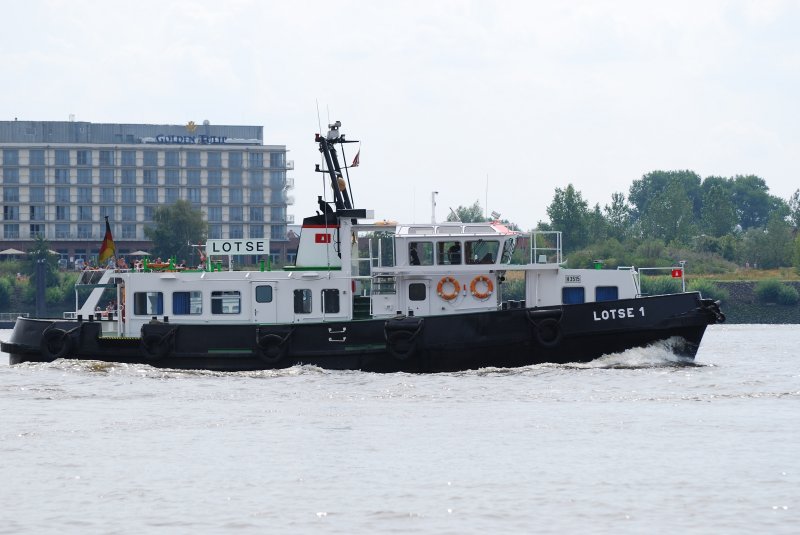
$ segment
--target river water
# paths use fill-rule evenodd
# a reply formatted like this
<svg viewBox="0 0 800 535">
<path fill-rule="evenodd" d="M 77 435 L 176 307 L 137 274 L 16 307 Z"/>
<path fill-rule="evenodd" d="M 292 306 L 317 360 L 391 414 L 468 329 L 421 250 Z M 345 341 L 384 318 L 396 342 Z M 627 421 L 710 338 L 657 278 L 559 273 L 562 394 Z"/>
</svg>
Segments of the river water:
<svg viewBox="0 0 800 535">
<path fill-rule="evenodd" d="M 694 364 L 671 355 L 666 344 L 627 352 L 582 365 L 546 365 L 431 375 L 331 372 L 311 367 L 232 374 L 166 371 L 145 366 L 76 361 L 8 366 L 7 354 L 0 357 L 0 533 L 409 533 L 436 534 L 535 533 L 797 533 L 800 528 L 800 336 L 799 326 L 723 325 L 709 328 Z"/>
</svg>

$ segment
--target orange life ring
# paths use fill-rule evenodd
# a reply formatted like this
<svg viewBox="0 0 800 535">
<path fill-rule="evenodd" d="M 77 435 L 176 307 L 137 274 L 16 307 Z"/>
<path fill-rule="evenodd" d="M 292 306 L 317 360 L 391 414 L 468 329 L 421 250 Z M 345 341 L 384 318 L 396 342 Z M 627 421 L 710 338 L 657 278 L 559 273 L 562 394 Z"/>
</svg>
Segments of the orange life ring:
<svg viewBox="0 0 800 535">
<path fill-rule="evenodd" d="M 492 280 L 488 277 L 484 275 L 478 275 L 471 281 L 470 286 L 470 292 L 475 298 L 483 300 L 488 298 L 492 294 L 493 290 L 493 284 Z M 483 281 L 486 285 L 486 292 L 481 292 L 477 291 L 477 284 Z"/>
<path fill-rule="evenodd" d="M 437 294 L 443 299 L 449 301 L 455 299 L 460 292 L 461 291 L 461 287 L 458 281 L 454 277 L 450 276 L 444 276 L 439 282 L 437 286 Z M 448 283 L 452 284 L 454 290 L 450 293 L 445 293 L 443 289 L 444 285 Z"/>
</svg>

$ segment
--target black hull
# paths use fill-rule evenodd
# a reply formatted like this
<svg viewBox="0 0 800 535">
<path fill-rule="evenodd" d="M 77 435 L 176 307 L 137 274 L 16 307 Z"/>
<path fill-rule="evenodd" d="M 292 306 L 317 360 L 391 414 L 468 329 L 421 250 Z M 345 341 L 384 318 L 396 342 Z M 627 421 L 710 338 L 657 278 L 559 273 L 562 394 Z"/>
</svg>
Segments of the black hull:
<svg viewBox="0 0 800 535">
<path fill-rule="evenodd" d="M 10 354 L 10 363 L 46 362 L 61 358 L 96 360 L 125 363 L 143 363 L 165 368 L 234 371 L 284 368 L 299 364 L 315 365 L 326 369 L 380 372 L 444 372 L 491 367 L 509 368 L 541 363 L 586 362 L 602 356 L 676 337 L 683 340 L 673 348 L 680 355 L 694 358 L 707 325 L 725 320 L 716 303 L 701 299 L 697 292 L 609 302 L 530 309 L 515 309 L 458 315 L 282 325 L 196 325 L 169 323 L 145 324 L 139 338 L 100 338 L 100 323 L 21 318 L 17 320 L 11 339 L 1 344 L 2 350 Z"/>
</svg>

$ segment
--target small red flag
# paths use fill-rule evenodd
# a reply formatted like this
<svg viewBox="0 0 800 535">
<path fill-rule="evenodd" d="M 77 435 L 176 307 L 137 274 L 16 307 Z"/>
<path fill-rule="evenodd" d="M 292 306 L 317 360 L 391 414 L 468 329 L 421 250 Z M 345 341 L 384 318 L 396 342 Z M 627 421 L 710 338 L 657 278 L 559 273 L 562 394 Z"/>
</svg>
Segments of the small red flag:
<svg viewBox="0 0 800 535">
<path fill-rule="evenodd" d="M 316 233 L 315 236 L 315 243 L 331 243 L 331 235 L 326 233 Z"/>
<path fill-rule="evenodd" d="M 671 273 L 673 278 L 681 278 L 682 276 L 682 269 L 673 269 Z"/>
<path fill-rule="evenodd" d="M 360 149 L 359 149 L 350 167 L 355 167 L 359 166 L 360 162 Z"/>
</svg>

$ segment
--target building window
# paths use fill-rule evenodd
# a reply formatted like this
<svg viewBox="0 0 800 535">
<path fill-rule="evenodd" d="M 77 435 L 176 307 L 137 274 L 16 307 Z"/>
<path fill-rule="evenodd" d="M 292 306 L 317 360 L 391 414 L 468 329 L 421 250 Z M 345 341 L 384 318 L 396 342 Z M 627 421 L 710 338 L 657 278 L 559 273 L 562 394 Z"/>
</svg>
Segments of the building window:
<svg viewBox="0 0 800 535">
<path fill-rule="evenodd" d="M 294 312 L 297 314 L 310 314 L 312 311 L 312 293 L 310 289 L 296 289 L 294 292 Z"/>
<path fill-rule="evenodd" d="M 45 168 L 31 168 L 30 171 L 29 180 L 30 184 L 45 184 Z"/>
<path fill-rule="evenodd" d="M 70 206 L 58 205 L 60 206 L 56 206 L 56 220 L 63 221 L 70 221 Z"/>
<path fill-rule="evenodd" d="M 3 216 L 4 220 L 8 221 L 12 221 L 19 220 L 19 206 L 3 206 Z"/>
<path fill-rule="evenodd" d="M 134 315 L 163 315 L 163 292 L 134 292 Z"/>
<path fill-rule="evenodd" d="M 270 167 L 275 168 L 280 168 L 285 167 L 285 153 L 279 152 L 271 152 L 270 155 Z"/>
<path fill-rule="evenodd" d="M 232 169 L 242 169 L 242 152 L 228 152 L 228 167 Z"/>
<path fill-rule="evenodd" d="M 207 162 L 206 166 L 209 168 L 222 168 L 221 153 L 219 152 L 207 152 Z"/>
<path fill-rule="evenodd" d="M 167 167 L 180 167 L 180 152 L 175 150 L 165 151 L 165 163 Z"/>
<path fill-rule="evenodd" d="M 19 187 L 7 187 L 9 186 L 3 188 L 3 200 L 6 202 L 19 202 Z"/>
<path fill-rule="evenodd" d="M 107 217 L 112 221 L 116 219 L 116 214 L 114 206 L 100 206 L 100 218 L 103 219 Z"/>
<path fill-rule="evenodd" d="M 271 228 L 271 238 L 275 240 L 286 240 L 286 232 L 287 230 L 286 225 L 273 225 Z"/>
<path fill-rule="evenodd" d="M 183 292 L 173 292 L 172 297 L 172 313 L 175 315 L 197 315 L 202 314 L 202 293 L 199 291 L 185 291 Z"/>
<path fill-rule="evenodd" d="M 234 239 L 239 239 L 243 238 L 243 225 L 239 224 L 231 224 L 229 227 L 229 238 Z"/>
<path fill-rule="evenodd" d="M 121 234 L 122 238 L 127 239 L 136 239 L 136 224 L 121 224 Z"/>
<path fill-rule="evenodd" d="M 43 149 L 29 149 L 29 165 L 41 165 L 41 166 L 45 165 L 45 157 Z"/>
<path fill-rule="evenodd" d="M 111 166 L 115 165 L 115 154 L 113 150 L 99 150 L 99 164 L 102 166 Z"/>
<path fill-rule="evenodd" d="M 55 224 L 55 234 L 56 238 L 66 239 L 70 237 L 70 224 Z"/>
<path fill-rule="evenodd" d="M 167 188 L 165 191 L 165 203 L 169 204 L 173 204 L 180 199 L 180 188 Z"/>
<path fill-rule="evenodd" d="M 136 203 L 136 187 L 125 187 L 120 189 L 121 191 L 121 202 L 126 203 Z"/>
<path fill-rule="evenodd" d="M 31 205 L 29 208 L 29 221 L 45 221 L 45 206 L 41 205 Z"/>
<path fill-rule="evenodd" d="M 213 221 L 215 222 L 222 221 L 222 206 L 209 206 L 207 209 L 207 214 L 208 221 Z"/>
<path fill-rule="evenodd" d="M 585 291 L 583 287 L 562 287 L 562 304 L 580 304 L 585 302 Z"/>
<path fill-rule="evenodd" d="M 250 204 L 264 204 L 264 199 L 263 190 L 254 188 L 250 190 L 249 194 Z"/>
<path fill-rule="evenodd" d="M 210 224 L 208 227 L 208 239 L 222 239 L 222 225 L 216 224 Z"/>
<path fill-rule="evenodd" d="M 92 154 L 90 150 L 76 150 L 77 160 L 77 165 L 82 166 L 87 166 L 92 164 Z"/>
<path fill-rule="evenodd" d="M 151 222 L 154 220 L 154 216 L 156 208 L 155 206 L 144 206 L 143 209 L 144 216 L 143 219 L 146 222 Z"/>
<path fill-rule="evenodd" d="M 68 166 L 70 165 L 70 157 L 69 150 L 63 149 L 55 149 L 55 165 Z"/>
<path fill-rule="evenodd" d="M 154 204 L 158 203 L 158 188 L 144 188 L 144 203 L 150 203 Z"/>
<path fill-rule="evenodd" d="M 210 188 L 207 190 L 208 198 L 208 203 L 210 204 L 214 203 L 218 204 L 222 202 L 222 192 L 221 188 Z"/>
<path fill-rule="evenodd" d="M 217 169 L 207 170 L 208 177 L 207 178 L 207 185 L 212 186 L 218 186 L 222 184 L 222 180 L 221 171 Z"/>
<path fill-rule="evenodd" d="M 69 169 L 61 168 L 55 168 L 55 184 L 70 184 L 70 173 Z"/>
<path fill-rule="evenodd" d="M 122 169 L 121 178 L 121 184 L 126 185 L 136 185 L 136 169 Z"/>
<path fill-rule="evenodd" d="M 158 185 L 158 169 L 143 169 L 143 184 L 148 185 Z"/>
<path fill-rule="evenodd" d="M 424 265 L 426 266 L 433 265 L 433 242 L 409 242 L 409 265 Z"/>
<path fill-rule="evenodd" d="M 264 212 L 263 207 L 253 207 L 251 206 L 249 210 L 249 220 L 255 222 L 260 221 L 264 221 Z"/>
<path fill-rule="evenodd" d="M 229 206 L 229 221 L 243 221 L 243 207 L 239 206 Z"/>
<path fill-rule="evenodd" d="M 70 192 L 70 188 L 66 187 L 60 187 L 55 189 L 55 194 L 56 192 L 55 198 L 56 202 L 71 202 Z"/>
<path fill-rule="evenodd" d="M 230 170 L 229 173 L 229 182 L 228 180 L 230 186 L 242 186 L 242 170 Z"/>
<path fill-rule="evenodd" d="M 87 239 L 92 238 L 92 225 L 85 223 L 79 223 L 77 226 L 77 234 L 79 239 Z"/>
<path fill-rule="evenodd" d="M 78 207 L 78 221 L 93 221 L 92 214 L 92 206 L 86 206 L 82 205 Z"/>
<path fill-rule="evenodd" d="M 111 185 L 115 184 L 114 169 L 110 168 L 100 168 L 100 184 L 107 185 Z"/>
<path fill-rule="evenodd" d="M 91 203 L 92 201 L 92 187 L 78 187 L 78 202 Z"/>
<path fill-rule="evenodd" d="M 111 203 L 115 202 L 115 188 L 101 188 L 100 191 L 101 196 L 100 198 L 101 202 Z"/>
<path fill-rule="evenodd" d="M 156 167 L 158 164 L 158 152 L 154 150 L 144 150 L 143 153 L 143 165 L 146 167 Z"/>
<path fill-rule="evenodd" d="M 337 289 L 323 289 L 321 293 L 323 313 L 335 314 L 340 312 L 340 291 Z"/>
<path fill-rule="evenodd" d="M 166 169 L 165 173 L 166 181 L 165 180 L 166 185 L 176 186 L 180 185 L 180 169 Z"/>
<path fill-rule="evenodd" d="M 186 167 L 190 167 L 199 168 L 200 166 L 200 153 L 195 151 L 190 151 L 186 153 Z"/>
<path fill-rule="evenodd" d="M 19 224 L 4 224 L 4 239 L 19 239 Z"/>
<path fill-rule="evenodd" d="M 229 202 L 233 204 L 243 204 L 243 190 L 240 188 L 230 188 L 229 191 Z"/>
<path fill-rule="evenodd" d="M 286 171 L 271 171 L 270 174 L 270 188 L 279 190 L 282 189 L 286 186 Z"/>
<path fill-rule="evenodd" d="M 241 297 L 239 291 L 212 291 L 211 298 L 211 310 L 212 314 L 239 314 L 241 306 Z"/>
<path fill-rule="evenodd" d="M 248 173 L 248 182 L 250 186 L 259 187 L 263 187 L 264 182 L 263 175 L 263 171 L 259 170 L 250 170 Z"/>
<path fill-rule="evenodd" d="M 250 225 L 249 228 L 250 239 L 259 239 L 264 238 L 264 225 Z"/>
<path fill-rule="evenodd" d="M 273 298 L 273 290 L 272 286 L 268 285 L 262 285 L 256 287 L 255 293 L 256 297 L 256 302 L 261 303 L 267 303 L 272 302 Z"/>
<path fill-rule="evenodd" d="M 30 202 L 45 202 L 45 187 L 29 187 L 29 198 Z"/>
<path fill-rule="evenodd" d="M 15 166 L 19 164 L 19 158 L 17 149 L 3 149 L 3 165 L 11 166 L 13 165 Z"/>
<path fill-rule="evenodd" d="M 131 167 L 136 165 L 136 151 L 130 150 L 122 150 L 121 153 L 121 165 Z"/>
<path fill-rule="evenodd" d="M 186 191 L 188 201 L 195 204 L 201 204 L 201 188 L 187 188 Z"/>
<path fill-rule="evenodd" d="M 610 301 L 616 301 L 618 298 L 618 286 L 599 286 L 595 288 L 595 302 Z"/>
<path fill-rule="evenodd" d="M 193 186 L 197 186 L 201 185 L 201 175 L 200 170 L 187 170 L 187 185 Z"/>
<path fill-rule="evenodd" d="M 44 225 L 40 224 L 29 224 L 29 234 L 31 238 L 44 237 Z"/>
<path fill-rule="evenodd" d="M 136 206 L 121 206 L 121 221 L 136 221 Z"/>
<path fill-rule="evenodd" d="M 77 184 L 92 184 L 92 170 L 88 168 L 81 168 L 77 170 Z"/>
<path fill-rule="evenodd" d="M 248 163 L 250 169 L 258 169 L 263 168 L 263 153 L 259 152 L 249 152 L 248 155 Z"/>
<path fill-rule="evenodd" d="M 19 168 L 3 168 L 3 183 L 8 184 L 19 184 Z"/>
</svg>

